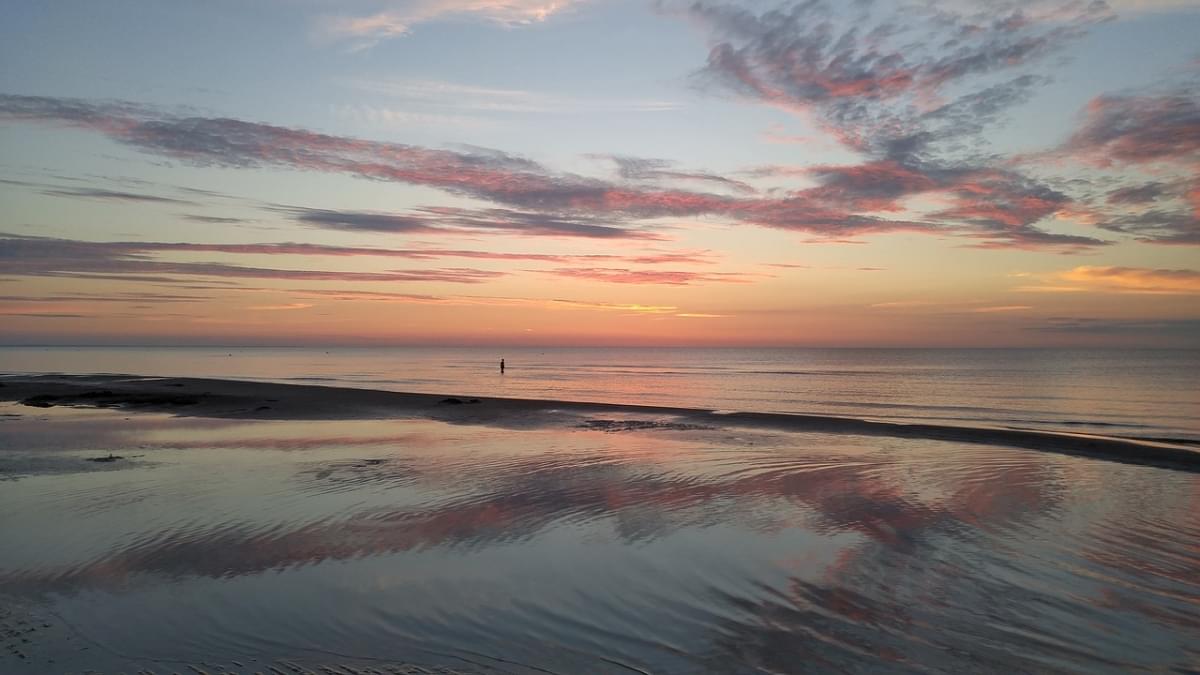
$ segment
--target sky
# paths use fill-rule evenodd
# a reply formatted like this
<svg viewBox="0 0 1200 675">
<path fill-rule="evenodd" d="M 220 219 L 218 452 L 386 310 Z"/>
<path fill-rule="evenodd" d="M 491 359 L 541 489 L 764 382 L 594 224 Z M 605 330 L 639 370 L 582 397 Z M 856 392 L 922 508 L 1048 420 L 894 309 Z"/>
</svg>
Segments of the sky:
<svg viewBox="0 0 1200 675">
<path fill-rule="evenodd" d="M 0 4 L 0 344 L 295 345 L 1059 346 L 1199 347 L 1200 334 L 1200 0 L 980 1 L 811 0 L 798 3 L 600 0 L 219 0 L 205 2 L 64 0 Z"/>
</svg>

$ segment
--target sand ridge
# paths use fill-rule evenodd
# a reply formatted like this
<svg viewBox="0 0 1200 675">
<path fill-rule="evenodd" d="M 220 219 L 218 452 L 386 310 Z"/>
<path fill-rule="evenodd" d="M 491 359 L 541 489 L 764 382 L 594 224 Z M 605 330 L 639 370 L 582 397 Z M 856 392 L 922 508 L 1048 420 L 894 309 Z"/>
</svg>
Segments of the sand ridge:
<svg viewBox="0 0 1200 675">
<path fill-rule="evenodd" d="M 987 444 L 1094 457 L 1116 461 L 1200 472 L 1200 449 L 1190 444 L 1015 428 L 891 422 L 837 416 L 709 410 L 691 408 L 403 392 L 257 381 L 113 375 L 0 376 L 0 401 L 17 401 L 32 407 L 94 407 L 169 413 L 180 416 L 272 420 L 429 419 L 458 424 L 482 424 L 512 429 L 556 427 L 634 432 L 746 427 L 779 431 L 835 433 Z"/>
</svg>

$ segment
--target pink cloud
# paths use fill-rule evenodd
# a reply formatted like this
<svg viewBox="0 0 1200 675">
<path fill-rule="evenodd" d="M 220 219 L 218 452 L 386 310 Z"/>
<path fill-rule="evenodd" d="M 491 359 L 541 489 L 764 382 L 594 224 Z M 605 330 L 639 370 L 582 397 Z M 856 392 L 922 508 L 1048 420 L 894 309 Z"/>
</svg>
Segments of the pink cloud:
<svg viewBox="0 0 1200 675">
<path fill-rule="evenodd" d="M 578 0 L 412 0 L 400 1 L 393 0 L 384 3 L 385 10 L 362 16 L 338 16 L 327 18 L 322 26 L 325 32 L 334 37 L 356 39 L 358 48 L 368 47 L 381 40 L 407 35 L 418 24 L 451 18 L 476 18 L 510 26 L 537 23 L 567 8 Z"/>
<path fill-rule="evenodd" d="M 1193 96 L 1178 94 L 1165 96 L 1099 96 L 1087 105 L 1082 125 L 1057 152 L 1063 154 L 1081 157 L 1099 166 L 1111 166 L 1118 163 L 1137 164 L 1164 162 L 1183 164 L 1197 170 L 1200 165 L 1200 102 Z"/>
<path fill-rule="evenodd" d="M 459 152 L 336 136 L 224 118 L 183 118 L 164 116 L 127 104 L 94 104 L 78 100 L 0 95 L 0 118 L 71 125 L 96 130 L 115 140 L 149 152 L 202 165 L 237 167 L 269 166 L 333 173 L 430 187 L 502 205 L 496 208 L 425 207 L 404 215 L 279 207 L 298 221 L 315 227 L 370 232 L 432 233 L 493 232 L 497 234 L 651 240 L 662 236 L 629 223 L 665 218 L 716 216 L 748 224 L 810 234 L 825 242 L 846 241 L 862 235 L 902 232 L 933 234 L 958 233 L 986 238 L 988 247 L 1080 247 L 1102 245 L 1100 240 L 1051 234 L 1032 227 L 1035 220 L 1052 212 L 1046 202 L 1060 199 L 1045 188 L 1009 172 L 967 168 L 949 169 L 886 157 L 859 165 L 814 167 L 809 173 L 820 185 L 779 196 L 734 195 L 650 186 L 627 185 L 550 170 L 533 161 L 498 151 L 474 148 Z M 967 194 L 1003 194 L 1003 200 L 991 206 L 966 199 L 934 219 L 882 218 L 871 212 L 901 211 L 900 199 L 935 189 Z"/>
<path fill-rule="evenodd" d="M 703 273 L 674 270 L 634 270 L 622 268 L 559 268 L 551 270 L 533 270 L 559 277 L 624 284 L 668 285 L 689 285 L 695 283 L 749 283 L 752 279 L 752 275 L 736 273 Z"/>
<path fill-rule="evenodd" d="M 1078 129 L 1060 146 L 1048 152 L 1037 153 L 1021 158 L 1023 162 L 1060 164 L 1076 162 L 1109 172 L 1103 178 L 1109 187 L 1103 201 L 1095 199 L 1072 210 L 1073 214 L 1105 230 L 1135 235 L 1140 240 L 1159 244 L 1200 245 L 1200 98 L 1193 89 L 1181 88 L 1172 93 L 1151 95 L 1098 96 L 1087 104 Z M 1130 169 L 1153 176 L 1153 181 L 1129 177 Z"/>
</svg>

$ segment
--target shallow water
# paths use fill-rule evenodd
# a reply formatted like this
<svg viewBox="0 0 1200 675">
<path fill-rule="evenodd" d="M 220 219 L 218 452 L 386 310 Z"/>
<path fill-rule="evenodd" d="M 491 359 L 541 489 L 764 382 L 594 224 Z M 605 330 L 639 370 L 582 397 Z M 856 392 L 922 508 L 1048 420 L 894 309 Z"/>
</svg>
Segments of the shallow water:
<svg viewBox="0 0 1200 675">
<path fill-rule="evenodd" d="M 1200 440 L 1200 388 L 1194 383 L 1200 368 L 1200 350 L 962 349 L 725 349 L 573 348 L 404 348 L 318 349 L 296 348 L 137 348 L 0 347 L 0 372 L 113 373 L 253 379 L 432 393 L 656 405 L 768 412 L 824 414 L 884 420 L 1021 427 L 1131 437 Z M 502 377 L 497 369 L 499 357 L 506 357 L 509 368 Z"/>
<path fill-rule="evenodd" d="M 553 673 L 782 673 L 837 670 L 1087 672 L 1200 667 L 1200 475 L 1023 450 L 928 441 L 749 430 L 512 430 L 417 421 L 253 422 L 4 406 L 0 425 L 0 588 L 0 672 L 126 671 L 248 672 L 346 666 L 386 670 L 408 664 L 466 672 Z M 126 459 L 98 464 L 85 461 L 111 452 Z"/>
</svg>

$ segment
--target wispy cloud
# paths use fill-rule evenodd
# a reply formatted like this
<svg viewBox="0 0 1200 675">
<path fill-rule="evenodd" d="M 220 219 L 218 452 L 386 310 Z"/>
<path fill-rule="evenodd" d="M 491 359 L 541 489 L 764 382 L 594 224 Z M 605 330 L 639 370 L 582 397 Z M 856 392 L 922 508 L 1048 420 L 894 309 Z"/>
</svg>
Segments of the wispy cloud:
<svg viewBox="0 0 1200 675">
<path fill-rule="evenodd" d="M 972 313 L 1002 313 L 1023 311 L 1032 309 L 1034 307 L 1027 305 L 1003 305 L 999 306 L 992 306 L 980 307 L 969 310 Z"/>
<path fill-rule="evenodd" d="M 1014 290 L 1023 292 L 1044 293 L 1118 293 L 1180 295 L 1200 294 L 1200 271 L 1185 269 L 1162 269 L 1121 266 L 1079 266 L 1074 268 L 1047 275 L 1025 275 L 1025 278 L 1033 277 L 1038 282 L 1020 286 Z"/>
<path fill-rule="evenodd" d="M 1059 278 L 1065 281 L 1079 283 L 1092 289 L 1122 292 L 1172 294 L 1200 294 L 1200 272 L 1186 269 L 1155 269 L 1135 267 L 1093 266 L 1080 266 L 1059 274 Z"/>
<path fill-rule="evenodd" d="M 292 291 L 293 295 L 333 299 L 343 301 L 376 302 L 412 304 L 432 304 L 456 306 L 483 306 L 528 307 L 553 311 L 587 311 L 613 313 L 629 316 L 639 316 L 693 318 L 729 318 L 729 314 L 684 311 L 679 307 L 671 305 L 652 305 L 632 303 L 612 303 L 551 298 L 552 299 L 519 297 L 467 295 L 453 295 L 443 296 L 348 290 L 303 289 Z"/>
<path fill-rule="evenodd" d="M 888 310 L 895 309 L 904 309 L 933 306 L 939 306 L 945 303 L 926 300 L 904 300 L 902 301 L 891 301 L 871 304 L 869 307 L 875 309 L 884 309 Z"/>
<path fill-rule="evenodd" d="M 251 252 L 249 247 L 212 245 L 160 244 L 143 244 L 119 242 L 91 242 L 41 237 L 23 237 L 10 235 L 0 240 L 0 255 L 6 275 L 81 278 L 103 278 L 117 280 L 174 282 L 176 276 L 185 276 L 320 281 L 413 282 L 431 281 L 457 283 L 480 283 L 505 276 L 504 272 L 467 268 L 444 268 L 359 272 L 324 270 L 267 268 L 205 262 L 179 262 L 154 259 L 148 252 L 176 250 L 199 250 Z M 305 245 L 292 245 L 295 251 L 305 250 Z"/>
<path fill-rule="evenodd" d="M 706 282 L 746 282 L 754 275 L 719 272 L 600 267 L 596 264 L 677 265 L 710 265 L 714 259 L 704 251 L 556 254 L 425 247 L 398 249 L 295 243 L 97 242 L 0 234 L 0 255 L 7 276 L 91 278 L 174 283 L 176 279 L 167 275 L 286 280 L 412 282 L 433 281 L 470 284 L 487 282 L 511 273 L 462 267 L 445 267 L 374 272 L 252 267 L 228 263 L 166 261 L 158 255 L 173 253 L 214 253 L 254 256 L 351 257 L 398 258 L 416 261 L 430 261 L 454 258 L 485 261 L 546 263 L 559 266 L 546 270 L 526 270 L 532 272 L 608 282 L 681 285 Z M 162 294 L 141 294 L 136 297 L 114 296 L 113 301 L 143 298 L 159 302 L 197 300 L 203 297 Z M 431 299 L 422 295 L 370 293 L 368 297 L 412 300 Z M 87 296 L 77 294 L 64 297 L 86 302 Z"/>
<path fill-rule="evenodd" d="M 1047 152 L 1032 154 L 1021 159 L 1027 163 L 1050 162 L 1073 162 L 1102 173 L 1106 184 L 1118 183 L 1118 187 L 1109 189 L 1102 199 L 1095 199 L 1074 209 L 1076 217 L 1105 230 L 1133 235 L 1142 241 L 1161 244 L 1200 245 L 1200 85 L 1193 84 L 1178 87 L 1167 93 L 1099 96 L 1085 107 L 1079 126 L 1063 144 Z"/>
<path fill-rule="evenodd" d="M 232 217 L 223 217 L 195 214 L 186 214 L 181 217 L 188 221 L 197 222 L 208 224 L 239 224 L 246 223 L 251 221 L 247 219 Z"/>
<path fill-rule="evenodd" d="M 399 129 L 407 129 L 417 126 L 442 127 L 481 127 L 489 123 L 486 119 L 476 116 L 452 114 L 442 111 L 423 112 L 362 103 L 344 103 L 331 105 L 330 110 L 335 117 L 360 125 Z"/>
<path fill-rule="evenodd" d="M 192 295 L 167 294 L 148 292 L 124 292 L 107 294 L 89 293 L 62 293 L 42 295 L 0 295 L 0 302 L 25 303 L 79 303 L 83 304 L 98 303 L 127 303 L 131 302 L 150 303 L 192 303 L 207 300 L 206 296 Z"/>
<path fill-rule="evenodd" d="M 815 200 L 828 211 L 842 210 L 862 219 L 872 212 L 903 212 L 907 197 L 935 194 L 957 203 L 922 220 L 922 230 L 931 231 L 930 222 L 969 233 L 984 248 L 1056 249 L 1068 253 L 1106 244 L 1098 238 L 1049 231 L 1036 224 L 1070 205 L 1071 199 L 1036 180 L 981 156 L 984 130 L 1000 121 L 1004 112 L 1025 101 L 1048 79 L 1030 70 L 1085 33 L 1088 27 L 1111 16 L 1101 3 L 1044 3 L 971 9 L 966 7 L 914 5 L 889 13 L 872 3 L 840 4 L 815 0 L 758 12 L 740 6 L 694 2 L 682 12 L 711 31 L 712 45 L 706 66 L 696 74 L 700 84 L 754 101 L 791 110 L 817 123 L 826 134 L 868 158 L 861 164 L 810 171 L 820 186 L 797 194 Z"/>
<path fill-rule="evenodd" d="M 406 79 L 356 78 L 345 82 L 347 86 L 357 90 L 393 98 L 404 103 L 406 111 L 415 107 L 441 115 L 454 111 L 467 115 L 476 115 L 501 113 L 562 114 L 632 112 L 661 112 L 679 109 L 682 104 L 676 101 L 651 99 L 616 99 L 568 96 L 520 89 L 481 86 L 434 80 Z M 478 119 L 476 116 L 462 119 Z"/>
<path fill-rule="evenodd" d="M 496 251 L 431 247 L 403 248 L 354 247 L 290 242 L 272 243 L 228 243 L 156 242 L 87 242 L 92 246 L 132 254 L 156 252 L 213 252 L 230 254 L 401 258 L 415 260 L 433 260 L 447 258 L 464 258 L 481 260 L 532 261 L 567 263 L 606 261 L 617 261 L 649 265 L 666 264 L 713 264 L 711 254 L 701 251 L 653 252 L 623 255 L 613 254 L 562 254 Z"/>
<path fill-rule="evenodd" d="M 754 187 L 744 182 L 710 172 L 681 170 L 674 167 L 674 163 L 668 160 L 612 155 L 594 155 L 598 157 L 608 159 L 616 164 L 619 176 L 624 179 L 634 181 L 691 181 L 705 183 L 715 187 L 727 189 L 737 193 L 750 194 L 757 192 Z"/>
<path fill-rule="evenodd" d="M 350 15 L 326 17 L 322 23 L 322 29 L 334 37 L 352 39 L 357 49 L 373 46 L 382 40 L 407 35 L 419 24 L 448 19 L 480 19 L 506 26 L 516 26 L 538 23 L 578 2 L 580 0 L 382 0 L 374 3 L 378 10 L 374 13 L 354 16 Z"/>
<path fill-rule="evenodd" d="M 1155 96 L 1099 96 L 1086 105 L 1084 122 L 1056 152 L 1081 157 L 1099 166 L 1110 166 L 1121 163 L 1182 162 L 1191 163 L 1200 149 L 1200 101 L 1183 91 L 1171 95 Z"/>
<path fill-rule="evenodd" d="M 432 206 L 404 216 L 309 210 L 295 215 L 316 226 L 359 230 L 413 232 L 450 227 L 513 233 L 647 239 L 656 236 L 630 223 L 665 218 L 713 216 L 747 224 L 810 234 L 824 242 L 838 242 L 873 234 L 908 232 L 975 237 L 981 247 L 1072 251 L 1105 244 L 1104 240 L 1044 231 L 1033 224 L 1069 204 L 1067 197 L 1010 171 L 972 167 L 943 167 L 891 156 L 859 165 L 819 167 L 811 173 L 818 185 L 779 196 L 736 195 L 599 179 L 551 170 L 534 161 L 501 151 L 470 147 L 448 150 L 364 140 L 223 118 L 165 116 L 130 104 L 0 95 L 0 119 L 63 124 L 94 130 L 143 151 L 200 165 L 246 168 L 267 166 L 350 175 L 370 179 L 424 186 L 495 203 L 503 209 L 470 210 Z M 958 205 L 927 217 L 883 217 L 880 213 L 904 211 L 900 200 L 931 190 L 956 198 Z M 736 186 L 736 182 L 704 173 L 702 181 Z"/>
<path fill-rule="evenodd" d="M 16 317 L 33 318 L 68 319 L 82 319 L 93 318 L 95 315 L 90 315 L 78 313 L 45 312 L 35 311 L 12 311 L 0 310 L 0 315 Z"/>
<path fill-rule="evenodd" d="M 1118 12 L 1122 14 L 1130 14 L 1152 12 L 1162 12 L 1181 11 L 1198 12 L 1200 9 L 1193 0 L 1108 0 L 1109 4 Z"/>
<path fill-rule="evenodd" d="M 688 5 L 685 14 L 713 30 L 713 42 L 706 67 L 699 73 L 700 80 L 750 99 L 810 114 L 845 144 L 864 151 L 887 152 L 889 145 L 938 143 L 977 132 L 980 124 L 993 120 L 997 112 L 1023 98 L 1038 81 L 1027 76 L 975 90 L 943 104 L 941 99 L 952 85 L 971 84 L 981 76 L 1023 69 L 1060 50 L 1067 42 L 1081 35 L 1086 27 L 1109 16 L 1102 3 L 1089 4 L 1062 2 L 1035 11 L 1012 4 L 983 11 L 916 5 L 885 14 L 869 3 L 841 6 L 818 0 L 785 5 L 761 14 L 739 6 L 697 2 Z M 938 130 L 937 139 L 926 135 Z"/>
<path fill-rule="evenodd" d="M 1119 188 L 1109 192 L 1106 198 L 1107 202 L 1117 204 L 1145 204 L 1153 202 L 1166 194 L 1165 184 L 1158 182 L 1152 182 L 1138 185 Z"/>
<path fill-rule="evenodd" d="M 1034 308 L 1029 305 L 987 305 L 978 301 L 960 302 L 929 300 L 902 300 L 876 303 L 867 306 L 870 308 L 890 311 L 895 310 L 917 310 L 926 313 L 950 315 L 973 314 L 992 314 L 1027 311 Z"/>
<path fill-rule="evenodd" d="M 647 230 L 606 225 L 601 219 L 584 215 L 560 215 L 507 209 L 469 209 L 453 207 L 424 207 L 405 214 L 387 214 L 383 213 L 304 208 L 282 207 L 277 210 L 291 214 L 295 221 L 301 224 L 335 230 L 416 234 L 476 234 L 489 232 L 526 236 L 573 237 L 604 239 L 661 239 L 661 236 Z"/>
<path fill-rule="evenodd" d="M 737 273 L 701 272 L 674 270 L 642 270 L 622 268 L 560 268 L 549 270 L 530 270 L 565 278 L 625 284 L 672 285 L 686 285 L 702 282 L 737 283 L 748 283 L 753 280 L 753 275 Z"/>
<path fill-rule="evenodd" d="M 54 188 L 41 190 L 42 194 L 59 197 L 69 197 L 108 201 L 158 203 L 165 204 L 194 206 L 199 205 L 193 201 L 156 195 L 94 188 Z"/>
<path fill-rule="evenodd" d="M 291 303 L 272 305 L 260 305 L 247 307 L 248 310 L 261 311 L 279 311 L 300 310 L 315 307 L 310 303 L 300 303 Z"/>
</svg>

